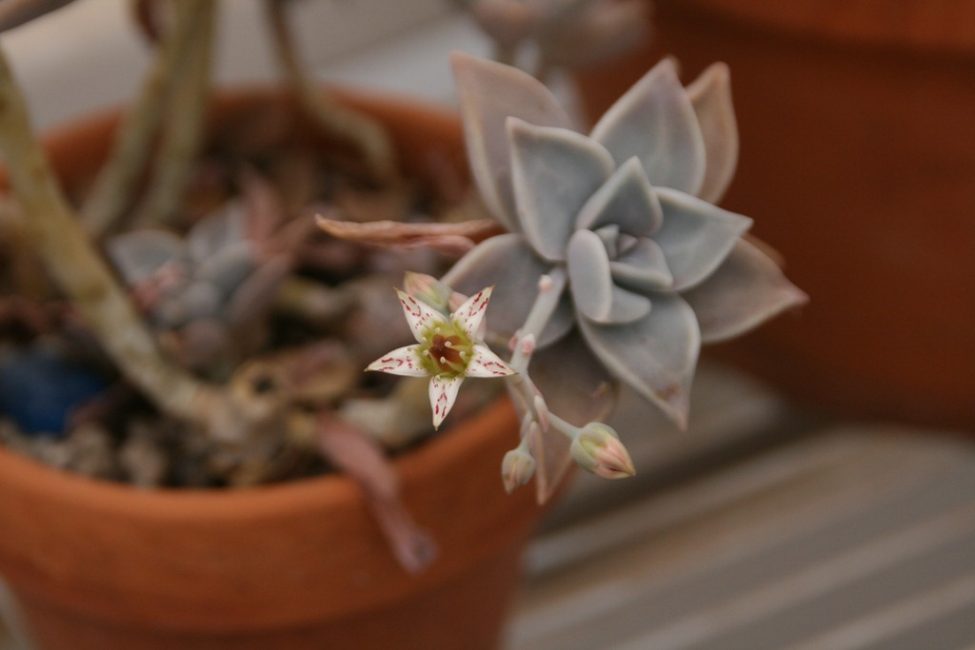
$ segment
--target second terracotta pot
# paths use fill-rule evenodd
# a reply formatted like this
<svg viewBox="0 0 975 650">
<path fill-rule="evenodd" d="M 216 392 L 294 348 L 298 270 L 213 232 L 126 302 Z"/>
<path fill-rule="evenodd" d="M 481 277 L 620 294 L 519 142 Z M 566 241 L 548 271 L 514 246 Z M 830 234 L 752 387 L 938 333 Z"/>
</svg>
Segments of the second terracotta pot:
<svg viewBox="0 0 975 650">
<path fill-rule="evenodd" d="M 754 232 L 784 254 L 789 276 L 812 297 L 800 315 L 783 317 L 719 351 L 815 407 L 827 407 L 846 414 L 882 416 L 940 425 L 975 428 L 975 85 L 975 0 L 950 0 L 879 3 L 862 0 L 799 0 L 782 4 L 756 0 L 658 0 L 654 47 L 617 66 L 582 79 L 590 109 L 597 114 L 665 52 L 679 58 L 687 81 L 713 61 L 729 62 L 741 136 L 741 163 L 724 205 L 755 218 Z"/>
</svg>

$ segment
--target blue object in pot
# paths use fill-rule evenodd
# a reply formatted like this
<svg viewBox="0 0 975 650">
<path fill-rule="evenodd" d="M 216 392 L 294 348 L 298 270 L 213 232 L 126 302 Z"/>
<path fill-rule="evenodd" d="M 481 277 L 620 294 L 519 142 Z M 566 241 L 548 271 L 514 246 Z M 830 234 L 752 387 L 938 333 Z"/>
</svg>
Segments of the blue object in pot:
<svg viewBox="0 0 975 650">
<path fill-rule="evenodd" d="M 75 409 L 103 392 L 109 384 L 98 374 L 47 346 L 34 346 L 26 349 L 12 350 L 0 356 L 0 412 L 12 420 L 24 434 L 65 435 L 69 416 Z"/>
</svg>

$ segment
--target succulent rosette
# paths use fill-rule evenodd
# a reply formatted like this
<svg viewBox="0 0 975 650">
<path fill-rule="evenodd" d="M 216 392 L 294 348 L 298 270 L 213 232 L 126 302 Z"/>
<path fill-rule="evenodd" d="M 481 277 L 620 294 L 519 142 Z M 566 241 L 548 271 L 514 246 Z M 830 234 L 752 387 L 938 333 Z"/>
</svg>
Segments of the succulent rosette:
<svg viewBox="0 0 975 650">
<path fill-rule="evenodd" d="M 649 3 L 641 0 L 458 0 L 458 4 L 467 10 L 487 36 L 497 45 L 500 53 L 533 44 L 542 67 L 551 66 L 573 67 L 586 65 L 609 59 L 622 53 L 636 45 L 647 35 L 649 22 L 647 18 Z"/>
<path fill-rule="evenodd" d="M 239 202 L 234 202 L 200 220 L 184 237 L 168 230 L 158 229 L 134 230 L 111 238 L 106 246 L 110 257 L 156 330 L 175 334 L 179 353 L 191 367 L 212 368 L 214 361 L 230 348 L 241 343 L 240 329 L 256 330 L 249 323 L 255 314 L 261 313 L 269 307 L 279 284 L 290 269 L 290 263 L 285 256 L 268 254 L 273 224 L 261 222 L 261 215 Z"/>
<path fill-rule="evenodd" d="M 758 246 L 743 238 L 753 221 L 715 206 L 733 176 L 739 150 L 727 68 L 715 63 L 686 89 L 679 81 L 675 63 L 669 59 L 660 62 L 610 108 L 587 136 L 576 130 L 554 96 L 540 82 L 512 67 L 456 54 L 454 67 L 469 158 L 478 189 L 489 210 L 510 232 L 485 240 L 463 257 L 442 280 L 461 293 L 494 284 L 494 307 L 486 324 L 497 342 L 515 334 L 535 300 L 540 276 L 565 273 L 568 287 L 538 342 L 540 350 L 532 366 L 538 385 L 551 403 L 561 394 L 570 396 L 558 405 L 567 417 L 581 424 L 604 406 L 605 387 L 621 382 L 658 406 L 682 428 L 686 423 L 690 388 L 701 344 L 727 340 L 806 300 L 806 295 L 785 278 L 777 264 Z"/>
</svg>

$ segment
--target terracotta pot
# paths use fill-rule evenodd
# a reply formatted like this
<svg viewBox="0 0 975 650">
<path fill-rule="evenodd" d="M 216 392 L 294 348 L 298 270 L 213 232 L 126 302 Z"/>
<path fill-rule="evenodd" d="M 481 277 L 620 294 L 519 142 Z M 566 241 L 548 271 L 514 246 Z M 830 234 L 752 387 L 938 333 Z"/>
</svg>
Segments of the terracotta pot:
<svg viewBox="0 0 975 650">
<path fill-rule="evenodd" d="M 498 476 L 500 459 L 517 441 L 517 422 L 509 403 L 501 401 L 395 461 L 405 501 L 417 521 L 432 532 L 441 548 L 438 560 L 423 574 L 411 577 L 394 560 L 356 485 L 340 475 L 239 491 L 140 490 L 63 474 L 0 448 L 0 571 L 15 593 L 38 649 L 88 650 L 304 648 L 463 649 L 496 647 L 506 607 L 517 580 L 519 553 L 540 513 L 528 489 L 507 497 Z M 353 101 L 389 125 L 407 168 L 421 173 L 422 159 L 431 153 L 462 161 L 459 125 L 453 116 L 403 101 L 357 99 Z M 82 176 L 103 155 L 116 115 L 107 115 L 61 130 L 48 141 L 50 156 L 66 179 Z M 224 121 L 258 102 L 284 100 L 271 91 L 228 94 L 218 105 L 217 118 Z"/>
<path fill-rule="evenodd" d="M 582 79 L 592 112 L 598 113 L 665 51 L 679 57 L 688 81 L 713 60 L 730 63 L 742 144 L 740 167 L 724 204 L 756 219 L 755 233 L 785 254 L 789 275 L 812 297 L 799 318 L 782 317 L 722 351 L 810 403 L 860 415 L 879 415 L 935 424 L 975 428 L 975 73 L 975 0 L 950 0 L 879 3 L 868 0 L 796 0 L 788 2 L 753 0 L 658 0 L 655 45 L 613 69 Z"/>
</svg>

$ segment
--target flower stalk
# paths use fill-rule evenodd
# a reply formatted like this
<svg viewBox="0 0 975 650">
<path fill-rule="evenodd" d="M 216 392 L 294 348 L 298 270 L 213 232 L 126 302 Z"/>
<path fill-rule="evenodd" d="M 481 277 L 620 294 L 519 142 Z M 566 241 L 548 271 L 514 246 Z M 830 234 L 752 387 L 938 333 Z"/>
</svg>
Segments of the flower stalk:
<svg viewBox="0 0 975 650">
<path fill-rule="evenodd" d="M 112 229 L 131 202 L 139 176 L 145 167 L 151 151 L 153 139 L 159 128 L 174 85 L 184 75 L 191 44 L 199 30 L 203 29 L 208 5 L 212 6 L 213 0 L 186 0 L 175 4 L 173 26 L 164 35 L 151 68 L 143 83 L 138 98 L 126 113 L 118 130 L 109 158 L 100 171 L 81 211 L 87 231 L 97 237 Z"/>
<path fill-rule="evenodd" d="M 167 118 L 158 156 L 158 165 L 153 182 L 136 219 L 138 224 L 144 226 L 158 226 L 166 224 L 172 219 L 181 204 L 190 180 L 194 162 L 202 144 L 211 74 L 216 9 L 214 0 L 200 0 L 193 31 L 186 48 L 183 76 L 172 90 L 166 103 Z"/>
</svg>

